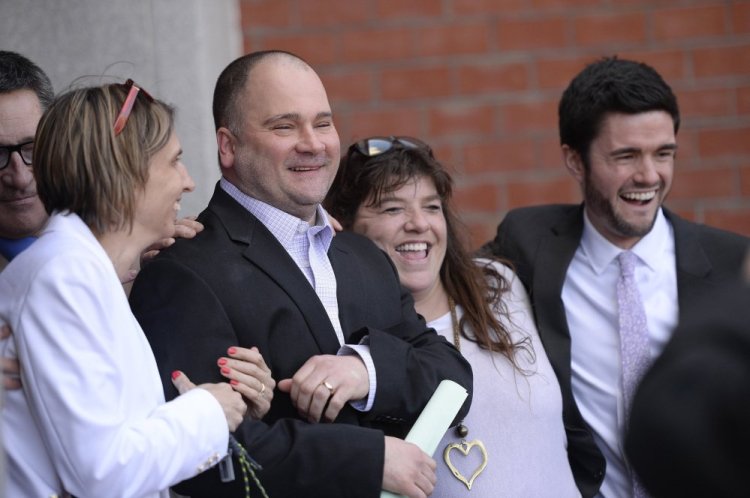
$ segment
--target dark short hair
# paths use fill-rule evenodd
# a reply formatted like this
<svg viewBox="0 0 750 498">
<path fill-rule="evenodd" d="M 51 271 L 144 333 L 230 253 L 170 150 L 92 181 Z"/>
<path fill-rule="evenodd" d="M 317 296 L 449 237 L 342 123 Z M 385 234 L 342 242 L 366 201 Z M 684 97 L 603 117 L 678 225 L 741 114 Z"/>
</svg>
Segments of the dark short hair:
<svg viewBox="0 0 750 498">
<path fill-rule="evenodd" d="M 23 56 L 17 53 L 9 51 L 0 51 L 0 93 L 9 93 L 13 91 L 27 89 L 31 90 L 37 95 L 43 111 L 49 108 L 54 99 L 54 93 L 52 85 L 48 77 L 35 63 Z"/>
<path fill-rule="evenodd" d="M 290 52 L 279 50 L 267 50 L 253 52 L 237 58 L 224 69 L 218 78 L 213 95 L 213 114 L 216 131 L 221 127 L 225 127 L 235 134 L 239 133 L 241 117 L 243 112 L 241 104 L 242 94 L 251 70 L 261 61 L 271 56 L 284 56 L 293 58 L 307 64 L 302 58 Z"/>
<path fill-rule="evenodd" d="M 584 164 L 588 167 L 588 156 L 591 143 L 596 138 L 607 115 L 611 113 L 633 114 L 657 110 L 665 111 L 672 117 L 676 134 L 680 124 L 680 118 L 677 100 L 672 90 L 655 69 L 644 63 L 613 57 L 607 57 L 587 65 L 570 83 L 562 95 L 558 110 L 560 142 L 579 153 Z"/>
<path fill-rule="evenodd" d="M 56 99 L 41 119 L 36 133 L 34 155 L 34 170 L 38 193 L 48 213 L 55 211 L 67 211 L 77 214 L 95 234 L 100 234 L 123 228 L 131 228 L 136 209 L 136 194 L 144 189 L 148 178 L 151 158 L 168 143 L 174 128 L 173 109 L 163 102 L 138 94 L 126 123 L 120 134 L 115 134 L 113 125 L 129 91 L 122 84 L 107 85 L 76 89 L 64 93 Z"/>
</svg>

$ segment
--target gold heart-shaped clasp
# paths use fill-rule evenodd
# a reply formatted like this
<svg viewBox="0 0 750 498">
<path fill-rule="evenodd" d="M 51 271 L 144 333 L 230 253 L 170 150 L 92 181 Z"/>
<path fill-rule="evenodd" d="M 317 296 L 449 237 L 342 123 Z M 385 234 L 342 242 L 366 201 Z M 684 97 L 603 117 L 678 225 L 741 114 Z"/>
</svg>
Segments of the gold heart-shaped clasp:
<svg viewBox="0 0 750 498">
<path fill-rule="evenodd" d="M 470 491 L 474 481 L 482 472 L 486 468 L 488 461 L 488 455 L 486 449 L 481 440 L 477 439 L 469 442 L 463 441 L 460 443 L 453 443 L 446 446 L 443 454 L 444 460 L 454 476 L 466 485 Z M 473 447 L 477 447 L 482 455 L 482 462 L 479 466 L 473 473 L 469 480 L 452 464 L 450 454 L 453 449 L 458 450 L 466 457 Z"/>
</svg>

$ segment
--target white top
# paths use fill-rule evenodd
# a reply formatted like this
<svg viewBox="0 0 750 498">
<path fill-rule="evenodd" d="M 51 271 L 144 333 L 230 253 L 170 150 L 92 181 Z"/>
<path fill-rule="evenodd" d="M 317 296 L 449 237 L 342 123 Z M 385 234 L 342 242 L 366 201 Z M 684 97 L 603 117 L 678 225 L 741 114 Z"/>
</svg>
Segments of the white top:
<svg viewBox="0 0 750 498">
<path fill-rule="evenodd" d="M 78 216 L 54 214 L 39 240 L 13 260 L 0 275 L 0 320 L 10 324 L 14 334 L 0 345 L 6 356 L 19 355 L 23 390 L 7 392 L 2 416 L 4 444 L 8 459 L 7 497 L 46 497 L 66 491 L 78 497 L 168 497 L 167 487 L 207 469 L 227 453 L 228 428 L 221 406 L 209 392 L 198 388 L 165 404 L 155 360 L 145 337 L 130 309 L 112 262 L 88 228 Z"/>
<path fill-rule="evenodd" d="M 511 282 L 511 292 L 501 295 L 511 318 L 510 324 L 501 318 L 503 324 L 508 327 L 514 342 L 528 338 L 528 346 L 534 351 L 535 359 L 522 349 L 516 355 L 516 361 L 527 376 L 517 371 L 504 355 L 494 354 L 479 348 L 477 344 L 462 337 L 460 344 L 462 353 L 472 366 L 474 376 L 473 397 L 471 408 L 464 421 L 469 430 L 467 443 L 477 439 L 482 441 L 488 453 L 488 465 L 472 484 L 471 490 L 452 475 L 443 457 L 446 445 L 462 441 L 451 427 L 444 436 L 434 456 L 437 462 L 437 483 L 432 498 L 454 498 L 464 496 L 471 498 L 524 497 L 545 498 L 567 498 L 580 497 L 567 458 L 567 442 L 562 417 L 562 401 L 559 385 L 541 344 L 531 311 L 529 299 L 523 285 L 509 268 L 498 263 L 493 263 L 500 273 Z M 468 480 L 481 461 L 479 449 L 474 446 L 465 458 L 458 449 L 450 451 L 451 461 Z M 428 323 L 453 344 L 453 331 L 451 318 L 449 313 Z M 457 307 L 458 320 L 463 315 L 462 307 Z"/>
<path fill-rule="evenodd" d="M 572 390 L 583 417 L 593 430 L 595 440 L 606 460 L 607 468 L 599 496 L 610 498 L 632 495 L 632 482 L 623 451 L 624 407 L 622 393 L 619 331 L 616 283 L 620 275 L 620 268 L 616 258 L 623 250 L 607 241 L 591 224 L 586 216 L 581 242 L 568 269 L 562 293 L 571 339 Z M 630 250 L 637 256 L 635 279 L 646 311 L 652 359 L 658 356 L 670 337 L 678 317 L 675 249 L 672 227 L 659 209 L 654 228 Z"/>
</svg>

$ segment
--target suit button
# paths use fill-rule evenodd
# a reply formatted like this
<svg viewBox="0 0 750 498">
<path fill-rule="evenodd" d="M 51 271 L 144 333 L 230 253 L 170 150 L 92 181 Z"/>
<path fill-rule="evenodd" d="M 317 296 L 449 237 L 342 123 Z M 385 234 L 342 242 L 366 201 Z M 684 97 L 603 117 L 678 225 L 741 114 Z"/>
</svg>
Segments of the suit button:
<svg viewBox="0 0 750 498">
<path fill-rule="evenodd" d="M 599 469 L 594 472 L 594 477 L 598 480 L 602 480 L 604 476 L 604 471 L 603 469 Z"/>
</svg>

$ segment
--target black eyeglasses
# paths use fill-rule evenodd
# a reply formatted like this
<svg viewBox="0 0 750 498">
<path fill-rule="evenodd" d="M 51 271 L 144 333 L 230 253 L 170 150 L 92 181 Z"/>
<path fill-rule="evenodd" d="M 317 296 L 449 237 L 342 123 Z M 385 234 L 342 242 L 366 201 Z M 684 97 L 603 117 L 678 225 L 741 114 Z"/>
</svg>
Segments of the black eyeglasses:
<svg viewBox="0 0 750 498">
<path fill-rule="evenodd" d="M 13 152 L 18 152 L 25 165 L 32 165 L 34 141 L 30 141 L 10 146 L 0 146 L 0 170 L 4 169 L 9 165 L 11 156 Z"/>
<path fill-rule="evenodd" d="M 350 152 L 354 150 L 367 157 L 374 157 L 382 154 L 390 150 L 396 146 L 409 149 L 422 149 L 432 156 L 432 149 L 424 142 L 416 138 L 400 136 L 401 137 L 392 136 L 388 137 L 372 137 L 357 142 L 351 145 L 349 149 Z"/>
<path fill-rule="evenodd" d="M 146 91 L 135 85 L 133 79 L 128 79 L 124 85 L 122 85 L 128 92 L 127 96 L 113 126 L 115 136 L 119 135 L 125 127 L 132 110 L 132 108 L 139 93 L 142 93 L 150 102 L 154 101 L 153 97 Z"/>
</svg>

